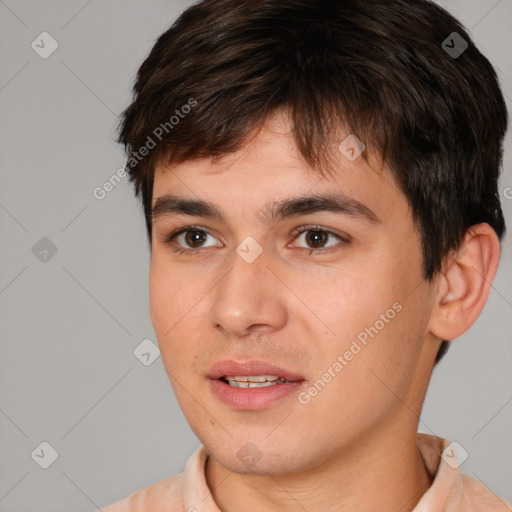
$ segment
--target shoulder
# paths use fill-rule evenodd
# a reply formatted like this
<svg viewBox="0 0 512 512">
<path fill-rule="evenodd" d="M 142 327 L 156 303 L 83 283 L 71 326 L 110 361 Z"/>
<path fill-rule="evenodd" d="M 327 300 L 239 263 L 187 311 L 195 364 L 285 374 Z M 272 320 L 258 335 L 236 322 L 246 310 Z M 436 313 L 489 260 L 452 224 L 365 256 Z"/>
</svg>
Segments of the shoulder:
<svg viewBox="0 0 512 512">
<path fill-rule="evenodd" d="M 168 512 L 185 512 L 186 508 L 183 501 L 183 497 L 190 502 L 198 502 L 199 499 L 203 500 L 205 495 L 210 495 L 204 475 L 204 467 L 207 456 L 204 448 L 201 444 L 187 461 L 184 471 L 166 478 L 134 492 L 128 496 L 102 509 L 102 512 L 145 512 L 149 511 Z"/>
<path fill-rule="evenodd" d="M 512 512 L 512 505 L 495 494 L 489 489 L 478 481 L 465 474 L 462 474 L 463 489 L 464 489 L 461 506 L 462 511 L 475 512 L 487 512 L 491 511 L 496 512 Z"/>
<path fill-rule="evenodd" d="M 182 512 L 184 508 L 182 496 L 183 472 L 164 479 L 144 488 L 137 490 L 125 498 L 118 501 L 106 507 L 102 508 L 103 512 L 143 512 L 149 510 L 157 510 L 160 512 Z M 164 503 L 166 508 L 161 508 Z"/>
<path fill-rule="evenodd" d="M 512 506 L 479 481 L 461 472 L 456 453 L 450 441 L 433 435 L 418 433 L 417 440 L 427 470 L 433 479 L 431 486 L 423 496 L 413 512 L 492 512 L 512 512 Z"/>
</svg>

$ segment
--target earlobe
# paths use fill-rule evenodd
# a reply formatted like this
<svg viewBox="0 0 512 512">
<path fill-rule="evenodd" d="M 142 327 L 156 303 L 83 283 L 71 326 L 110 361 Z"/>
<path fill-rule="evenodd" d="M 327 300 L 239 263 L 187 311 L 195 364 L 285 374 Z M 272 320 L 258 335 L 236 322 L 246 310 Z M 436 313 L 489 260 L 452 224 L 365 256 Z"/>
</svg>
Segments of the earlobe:
<svg viewBox="0 0 512 512">
<path fill-rule="evenodd" d="M 485 305 L 498 267 L 500 256 L 500 247 L 499 240 L 494 230 L 486 222 L 470 227 L 465 236 L 464 241 L 459 250 L 449 258 L 439 276 L 429 327 L 430 332 L 435 336 L 441 339 L 451 340 L 461 335 L 475 322 Z"/>
</svg>

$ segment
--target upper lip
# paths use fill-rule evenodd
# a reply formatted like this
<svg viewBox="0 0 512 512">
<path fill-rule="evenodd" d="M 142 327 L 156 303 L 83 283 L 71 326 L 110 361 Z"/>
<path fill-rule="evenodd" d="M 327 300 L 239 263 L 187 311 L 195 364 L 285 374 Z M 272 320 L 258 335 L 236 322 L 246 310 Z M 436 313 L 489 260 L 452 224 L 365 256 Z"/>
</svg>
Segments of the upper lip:
<svg viewBox="0 0 512 512">
<path fill-rule="evenodd" d="M 272 363 L 259 360 L 251 360 L 243 362 L 239 362 L 234 360 L 221 360 L 212 365 L 207 377 L 211 379 L 216 379 L 227 376 L 245 376 L 268 375 L 277 376 L 286 380 L 295 381 L 304 380 L 303 376 L 283 369 Z"/>
</svg>

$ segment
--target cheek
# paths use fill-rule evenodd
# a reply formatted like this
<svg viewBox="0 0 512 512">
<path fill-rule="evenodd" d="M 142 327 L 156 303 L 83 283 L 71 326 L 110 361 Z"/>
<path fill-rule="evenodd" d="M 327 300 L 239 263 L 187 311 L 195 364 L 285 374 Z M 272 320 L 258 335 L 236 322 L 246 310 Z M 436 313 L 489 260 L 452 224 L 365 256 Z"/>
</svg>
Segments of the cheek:
<svg viewBox="0 0 512 512">
<path fill-rule="evenodd" d="M 381 259 L 379 265 L 362 263 L 360 267 L 340 276 L 335 282 L 309 294 L 309 300 L 316 305 L 315 312 L 330 328 L 328 334 L 315 346 L 311 346 L 313 359 L 320 362 L 315 369 L 318 378 L 337 361 L 338 355 L 343 357 L 343 369 L 338 372 L 336 382 L 331 388 L 333 395 L 329 398 L 352 404 L 354 396 L 359 396 L 364 409 L 373 403 L 377 407 L 387 398 L 394 399 L 386 384 L 393 390 L 405 390 L 410 383 L 422 344 L 428 319 L 428 299 L 423 286 L 416 287 L 421 279 L 420 273 L 399 269 L 393 261 Z"/>
<path fill-rule="evenodd" d="M 351 329 L 355 336 L 340 334 L 335 342 L 331 342 L 325 353 L 316 355 L 323 363 L 316 367 L 315 379 L 310 382 L 311 403 L 305 407 L 304 413 L 316 418 L 329 417 L 333 425 L 342 425 L 347 432 L 363 430 L 380 421 L 392 411 L 400 411 L 403 398 L 407 395 L 412 384 L 419 351 L 419 344 L 409 329 L 411 319 L 405 316 L 405 308 L 401 311 L 378 332 L 371 330 L 375 323 L 374 312 L 380 313 L 380 308 L 376 307 L 371 312 L 365 311 L 365 317 L 368 321 L 358 320 L 363 327 L 352 325 Z M 325 435 L 332 434 L 334 443 L 338 428 L 326 429 Z M 366 336 L 357 338 L 361 332 Z"/>
<path fill-rule="evenodd" d="M 174 303 L 170 300 L 172 287 L 174 284 L 162 270 L 161 266 L 154 262 L 154 255 L 153 257 L 150 269 L 149 288 L 149 296 L 150 316 L 156 334 L 160 341 L 160 336 L 166 327 L 165 324 L 174 316 L 171 308 Z"/>
<path fill-rule="evenodd" d="M 307 296 L 310 303 L 315 305 L 313 310 L 330 328 L 331 344 L 339 345 L 336 348 L 341 349 L 359 336 L 363 342 L 366 330 L 376 323 L 379 331 L 385 330 L 392 321 L 389 317 L 394 317 L 396 312 L 393 308 L 393 304 L 401 294 L 393 291 L 380 272 L 376 270 L 377 266 L 362 266 L 345 271 L 334 279 L 329 279 L 324 286 L 310 290 Z M 388 323 L 383 324 L 380 315 L 388 313 L 385 319 Z M 384 271 L 382 265 L 380 269 Z"/>
<path fill-rule="evenodd" d="M 152 256 L 149 280 L 149 289 L 150 309 L 151 319 L 156 330 L 166 332 L 172 325 L 176 324 L 184 314 L 188 303 L 194 297 L 190 297 L 191 293 L 194 288 L 194 283 L 187 279 L 177 266 L 167 263 L 164 257 L 160 255 L 155 251 Z"/>
<path fill-rule="evenodd" d="M 190 388 L 195 369 L 194 365 L 199 353 L 204 351 L 204 345 L 199 341 L 203 338 L 199 332 L 204 331 L 207 301 L 208 283 L 194 277 L 193 273 L 183 271 L 179 266 L 167 264 L 155 257 L 151 261 L 149 284 L 150 317 L 157 339 L 163 363 L 168 373 Z M 181 394 L 180 387 L 173 382 L 173 386 L 177 394 Z"/>
<path fill-rule="evenodd" d="M 181 274 L 175 271 L 171 271 L 169 267 L 161 264 L 157 261 L 152 261 L 150 270 L 149 289 L 149 303 L 151 321 L 154 329 L 162 352 L 169 350 L 174 340 L 179 339 L 182 333 L 187 330 L 193 311 L 193 304 L 197 304 L 199 299 L 193 293 L 194 288 L 193 283 L 188 280 Z"/>
</svg>

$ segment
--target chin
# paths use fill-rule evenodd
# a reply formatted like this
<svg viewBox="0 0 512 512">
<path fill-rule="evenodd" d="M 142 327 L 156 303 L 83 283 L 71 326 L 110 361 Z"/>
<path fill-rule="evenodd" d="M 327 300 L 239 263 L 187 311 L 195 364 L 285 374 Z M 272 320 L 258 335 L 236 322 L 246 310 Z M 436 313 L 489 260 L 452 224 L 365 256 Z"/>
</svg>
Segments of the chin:
<svg viewBox="0 0 512 512">
<path fill-rule="evenodd" d="M 291 445 L 286 445 L 282 439 L 256 441 L 251 441 L 251 437 L 246 434 L 243 438 L 237 439 L 227 438 L 219 445 L 219 438 L 211 439 L 211 443 L 205 440 L 203 444 L 212 458 L 229 471 L 246 475 L 271 475 L 278 476 L 306 470 L 315 465 L 313 460 L 304 460 L 304 453 L 300 451 L 302 444 L 299 440 Z"/>
</svg>

